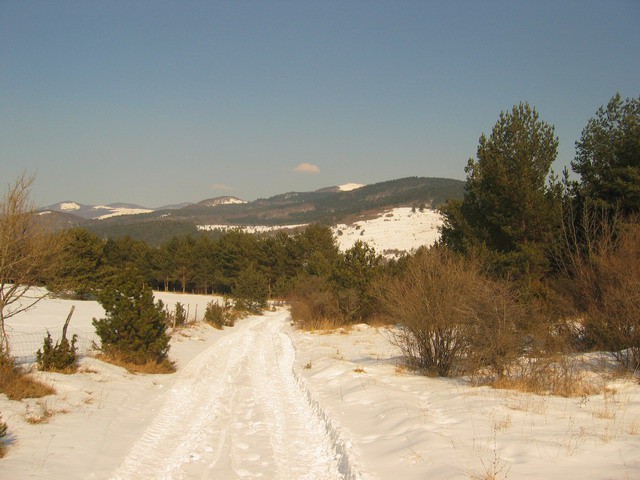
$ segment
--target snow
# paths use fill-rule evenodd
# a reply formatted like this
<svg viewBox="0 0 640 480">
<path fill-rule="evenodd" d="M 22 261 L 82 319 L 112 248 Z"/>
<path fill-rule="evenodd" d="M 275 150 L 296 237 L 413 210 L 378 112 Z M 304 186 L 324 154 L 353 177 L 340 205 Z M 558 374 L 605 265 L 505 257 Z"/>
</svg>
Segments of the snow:
<svg viewBox="0 0 640 480">
<path fill-rule="evenodd" d="M 307 226 L 307 224 L 288 225 L 271 226 L 259 225 L 245 226 L 223 225 L 218 225 L 215 224 L 211 225 L 197 225 L 198 230 L 210 231 L 213 230 L 219 230 L 223 231 L 239 229 L 245 232 L 254 234 L 259 233 L 265 233 L 280 230 L 303 228 Z"/>
<path fill-rule="evenodd" d="M 70 211 L 77 210 L 81 208 L 77 203 L 71 202 L 64 202 L 59 205 L 60 210 L 65 211 Z"/>
<path fill-rule="evenodd" d="M 354 183 L 346 183 L 348 184 L 341 185 L 338 187 L 339 191 L 350 191 L 361 188 L 365 186 L 364 184 Z"/>
<path fill-rule="evenodd" d="M 440 237 L 439 229 L 442 225 L 442 216 L 436 211 L 428 209 L 419 210 L 408 207 L 401 207 L 382 212 L 377 218 L 360 221 L 350 224 L 339 224 L 332 228 L 341 252 L 349 249 L 359 240 L 365 242 L 370 246 L 374 248 L 377 253 L 390 257 L 396 256 L 398 252 L 411 252 L 423 245 L 429 246 L 435 243 Z"/>
<path fill-rule="evenodd" d="M 388 330 L 362 325 L 328 334 L 296 331 L 290 324 L 288 311 L 282 308 L 238 321 L 235 327 L 216 330 L 202 323 L 174 332 L 170 353 L 179 370 L 172 375 L 135 375 L 87 356 L 81 360 L 81 373 L 67 375 L 39 372 L 33 375 L 54 386 L 58 394 L 41 399 L 13 402 L 0 394 L 0 411 L 9 428 L 8 453 L 0 462 L 0 479 L 28 478 L 58 480 L 222 478 L 311 479 L 453 479 L 486 478 L 492 469 L 498 478 L 565 480 L 569 478 L 640 478 L 640 387 L 636 380 L 609 378 L 605 393 L 577 398 L 542 396 L 472 386 L 464 379 L 423 378 L 400 367 L 400 351 L 387 340 Z M 98 303 L 46 299 L 33 310 L 10 319 L 11 332 L 58 332 L 71 305 L 77 306 L 70 326 L 91 335 L 91 318 L 104 314 Z M 212 296 L 157 294 L 170 307 L 178 301 L 189 306 L 192 318 L 198 305 L 199 318 Z M 38 423 L 44 409 L 52 416 Z"/>
<path fill-rule="evenodd" d="M 222 205 L 246 204 L 247 202 L 238 198 L 230 196 L 226 196 L 224 197 L 219 197 L 201 202 L 198 204 L 200 205 L 212 207 Z"/>
<path fill-rule="evenodd" d="M 434 244 L 440 237 L 440 228 L 442 224 L 442 217 L 437 211 L 426 209 L 422 211 L 408 207 L 400 207 L 383 211 L 377 218 L 359 221 L 349 224 L 339 224 L 331 228 L 341 251 L 349 249 L 359 240 L 365 242 L 378 253 L 390 258 L 404 252 L 411 252 L 424 245 L 429 246 Z M 198 230 L 210 231 L 218 229 L 223 231 L 237 229 L 250 233 L 262 233 L 280 230 L 304 228 L 307 224 L 268 226 L 262 225 L 242 226 L 211 224 L 211 225 L 197 225 Z"/>
<path fill-rule="evenodd" d="M 133 215 L 154 212 L 150 209 L 140 208 L 125 208 L 121 207 L 99 206 L 95 206 L 94 209 L 99 210 L 108 210 L 109 213 L 96 217 L 95 219 L 101 220 L 118 216 L 129 215 Z"/>
</svg>

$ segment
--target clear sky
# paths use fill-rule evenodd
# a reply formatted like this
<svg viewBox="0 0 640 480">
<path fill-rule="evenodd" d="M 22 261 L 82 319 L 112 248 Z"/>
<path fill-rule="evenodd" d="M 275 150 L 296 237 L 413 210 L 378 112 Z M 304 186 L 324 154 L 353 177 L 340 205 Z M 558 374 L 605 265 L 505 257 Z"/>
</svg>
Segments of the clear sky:
<svg viewBox="0 0 640 480">
<path fill-rule="evenodd" d="M 5 187 L 24 171 L 38 174 L 32 197 L 41 207 L 66 199 L 88 204 L 127 202 L 152 207 L 230 194 L 248 200 L 290 191 L 306 191 L 350 182 L 371 183 L 409 176 L 434 176 L 464 179 L 467 159 L 475 156 L 479 136 L 490 131 L 501 112 L 524 100 L 535 106 L 543 120 L 554 125 L 561 144 L 554 169 L 559 171 L 574 158 L 574 145 L 586 123 L 618 91 L 624 97 L 640 96 L 640 0 L 566 1 L 458 1 L 360 0 L 284 1 L 0 0 L 0 173 Z"/>
</svg>

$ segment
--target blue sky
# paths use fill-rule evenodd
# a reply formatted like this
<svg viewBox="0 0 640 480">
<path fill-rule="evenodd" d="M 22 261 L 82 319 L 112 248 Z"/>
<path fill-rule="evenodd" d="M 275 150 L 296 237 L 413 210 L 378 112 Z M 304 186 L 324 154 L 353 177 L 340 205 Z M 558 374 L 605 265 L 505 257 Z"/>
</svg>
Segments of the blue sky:
<svg viewBox="0 0 640 480">
<path fill-rule="evenodd" d="M 617 91 L 624 97 L 640 96 L 640 1 L 628 1 L 328 1 L 54 1 L 0 0 L 0 164 L 5 186 L 24 171 L 38 174 L 32 197 L 41 206 L 68 199 L 89 204 L 128 202 L 150 207 L 229 194 L 248 200 L 289 191 L 307 191 L 348 182 L 371 183 L 409 176 L 434 176 L 464 179 L 466 161 L 475 154 L 480 134 L 489 132 L 501 112 L 524 100 L 535 106 L 543 120 L 554 125 L 561 142 L 555 168 L 558 172 L 574 158 L 574 145 L 586 123 Z"/>
</svg>

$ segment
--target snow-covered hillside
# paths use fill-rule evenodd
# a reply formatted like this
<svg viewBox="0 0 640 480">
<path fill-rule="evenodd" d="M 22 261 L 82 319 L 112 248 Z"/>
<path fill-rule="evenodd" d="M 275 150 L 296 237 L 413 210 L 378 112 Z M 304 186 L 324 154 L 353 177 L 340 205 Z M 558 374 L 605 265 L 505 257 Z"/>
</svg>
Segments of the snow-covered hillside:
<svg viewBox="0 0 640 480">
<path fill-rule="evenodd" d="M 350 191 L 355 190 L 361 188 L 365 186 L 364 184 L 354 183 L 346 183 L 348 184 L 343 184 L 338 187 L 339 191 Z"/>
<path fill-rule="evenodd" d="M 429 246 L 434 244 L 440 237 L 439 229 L 442 224 L 442 217 L 438 212 L 426 209 L 422 211 L 408 207 L 401 207 L 385 211 L 375 218 L 360 221 L 350 224 L 338 224 L 332 228 L 340 250 L 344 251 L 352 247 L 359 240 L 365 242 L 380 254 L 389 257 L 393 257 L 404 252 L 411 252 L 424 245 Z M 304 224 L 296 225 L 274 226 L 255 225 L 249 226 L 211 225 L 197 225 L 199 230 L 209 231 L 218 229 L 223 231 L 238 228 L 249 233 L 263 233 L 278 230 L 304 228 Z"/>
<path fill-rule="evenodd" d="M 94 219 L 100 220 L 114 217 L 118 216 L 129 215 L 133 215 L 152 212 L 154 210 L 143 208 L 115 207 L 108 206 L 95 206 L 93 210 L 100 211 L 106 211 L 107 213 L 94 217 Z"/>
<path fill-rule="evenodd" d="M 154 210 L 137 205 L 120 203 L 105 205 L 85 205 L 70 201 L 66 201 L 45 207 L 43 211 L 52 211 L 68 213 L 87 219 L 96 219 L 98 220 L 127 215 L 133 215 L 152 212 Z"/>
<path fill-rule="evenodd" d="M 348 225 L 344 224 L 339 224 L 333 228 L 334 234 L 342 251 L 352 247 L 358 239 L 365 242 L 380 254 L 391 257 L 401 252 L 410 252 L 424 245 L 429 246 L 435 243 L 440 237 L 439 229 L 442 224 L 442 217 L 438 212 L 428 209 L 420 210 L 407 207 L 402 207 L 383 212 L 378 218 L 360 221 Z"/>
<path fill-rule="evenodd" d="M 198 202 L 197 206 L 212 207 L 224 205 L 235 205 L 246 204 L 247 202 L 243 200 L 236 197 L 230 196 L 221 196 L 223 197 L 218 197 L 204 200 L 200 202 Z"/>
</svg>

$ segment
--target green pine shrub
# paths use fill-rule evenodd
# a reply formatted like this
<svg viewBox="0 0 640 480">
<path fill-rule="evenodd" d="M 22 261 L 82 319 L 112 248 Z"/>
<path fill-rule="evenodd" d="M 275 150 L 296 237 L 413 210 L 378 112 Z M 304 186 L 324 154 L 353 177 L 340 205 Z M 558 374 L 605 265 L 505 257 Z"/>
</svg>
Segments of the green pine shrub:
<svg viewBox="0 0 640 480">
<path fill-rule="evenodd" d="M 260 313 L 267 305 L 267 300 L 269 296 L 269 285 L 267 277 L 254 266 L 250 266 L 240 272 L 233 287 L 232 294 L 235 300 L 235 305 L 237 309 L 247 311 L 251 313 Z"/>
<path fill-rule="evenodd" d="M 107 316 L 102 319 L 93 319 L 93 324 L 100 339 L 103 353 L 131 363 L 140 365 L 152 362 L 161 363 L 167 360 L 170 338 L 166 331 L 166 315 L 160 303 L 154 303 L 153 292 L 148 286 L 144 285 L 141 278 L 128 270 L 113 278 L 99 294 L 98 299 L 105 310 Z"/>
<path fill-rule="evenodd" d="M 50 332 L 47 331 L 47 335 L 44 339 L 43 348 L 37 351 L 37 364 L 40 371 L 47 371 L 66 372 L 73 373 L 77 368 L 77 349 L 75 345 L 77 341 L 77 335 L 73 335 L 71 342 L 64 336 L 59 342 L 53 343 Z"/>
<path fill-rule="evenodd" d="M 162 306 L 162 310 L 164 311 L 167 325 L 171 327 L 177 327 L 184 326 L 187 322 L 187 315 L 186 310 L 180 302 L 176 302 L 175 307 L 172 313 L 168 308 L 164 308 L 164 304 L 160 301 L 157 303 Z"/>
<path fill-rule="evenodd" d="M 234 326 L 236 317 L 227 299 L 224 303 L 225 304 L 221 305 L 214 301 L 208 303 L 205 311 L 204 320 L 216 328 L 221 329 L 225 326 Z"/>
</svg>

